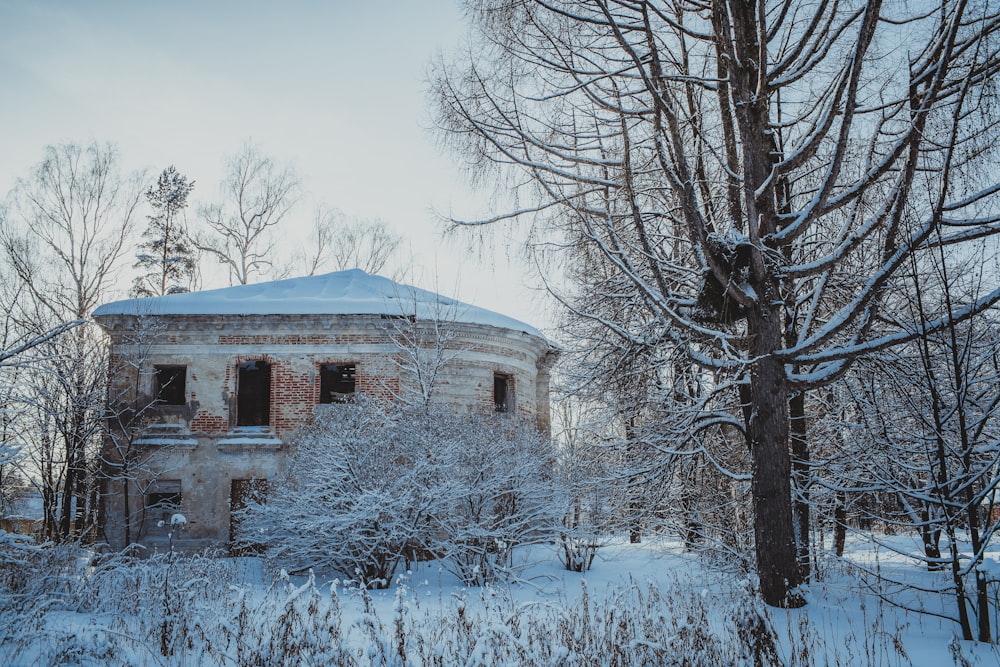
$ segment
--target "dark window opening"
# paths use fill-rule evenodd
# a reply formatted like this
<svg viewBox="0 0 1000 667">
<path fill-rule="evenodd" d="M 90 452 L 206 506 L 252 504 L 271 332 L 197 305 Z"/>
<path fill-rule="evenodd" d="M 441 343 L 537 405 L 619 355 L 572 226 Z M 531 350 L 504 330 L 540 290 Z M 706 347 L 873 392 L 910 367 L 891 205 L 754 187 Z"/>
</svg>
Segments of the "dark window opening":
<svg viewBox="0 0 1000 667">
<path fill-rule="evenodd" d="M 251 502 L 263 503 L 266 499 L 269 489 L 268 479 L 231 479 L 230 508 L 230 549 L 234 555 L 252 555 L 262 553 L 263 545 L 255 541 L 253 535 L 241 530 L 242 512 Z"/>
<path fill-rule="evenodd" d="M 165 511 L 175 511 L 179 509 L 181 501 L 181 494 L 179 490 L 172 492 L 160 492 L 147 494 L 147 510 L 153 509 Z"/>
<path fill-rule="evenodd" d="M 166 535 L 169 530 L 172 517 L 180 512 L 182 497 L 180 480 L 161 480 L 144 496 L 145 516 L 146 535 Z"/>
<path fill-rule="evenodd" d="M 354 401 L 356 387 L 356 368 L 354 364 L 325 364 L 320 367 L 320 403 L 345 403 Z"/>
<path fill-rule="evenodd" d="M 269 426 L 269 419 L 271 367 L 265 360 L 251 360 L 238 364 L 237 391 L 237 426 Z"/>
<path fill-rule="evenodd" d="M 499 413 L 507 413 L 513 411 L 513 391 L 512 380 L 510 376 L 501 374 L 494 374 L 494 401 L 495 411 Z"/>
<path fill-rule="evenodd" d="M 155 394 L 157 402 L 164 405 L 184 405 L 186 401 L 186 366 L 155 366 Z"/>
</svg>

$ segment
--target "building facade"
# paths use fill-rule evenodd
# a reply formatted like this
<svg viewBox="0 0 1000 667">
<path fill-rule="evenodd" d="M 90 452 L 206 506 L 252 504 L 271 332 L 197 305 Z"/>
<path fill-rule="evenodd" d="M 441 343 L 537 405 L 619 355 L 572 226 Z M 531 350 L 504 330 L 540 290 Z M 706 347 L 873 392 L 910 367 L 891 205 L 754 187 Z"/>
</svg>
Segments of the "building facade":
<svg viewBox="0 0 1000 667">
<path fill-rule="evenodd" d="M 182 549 L 227 548 L 236 527 L 231 516 L 251 494 L 262 493 L 281 471 L 297 428 L 310 420 L 318 406 L 352 402 L 358 396 L 411 403 L 426 401 L 452 409 L 509 412 L 535 421 L 541 430 L 549 429 L 549 372 L 557 351 L 538 330 L 520 321 L 355 270 L 196 293 L 115 302 L 98 308 L 93 317 L 111 337 L 109 412 L 111 425 L 105 447 L 106 483 L 102 506 L 105 535 L 115 549 L 135 542 L 156 549 L 169 542 Z M 174 514 L 183 515 L 184 525 L 170 527 Z"/>
</svg>

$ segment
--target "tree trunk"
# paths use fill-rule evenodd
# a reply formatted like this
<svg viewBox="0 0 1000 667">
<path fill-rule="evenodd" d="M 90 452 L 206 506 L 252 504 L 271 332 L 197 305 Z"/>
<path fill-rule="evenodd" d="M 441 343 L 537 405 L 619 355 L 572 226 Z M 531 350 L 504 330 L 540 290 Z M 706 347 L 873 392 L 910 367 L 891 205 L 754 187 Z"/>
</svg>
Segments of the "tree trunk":
<svg viewBox="0 0 1000 667">
<path fill-rule="evenodd" d="M 941 561 L 940 540 L 940 529 L 933 525 L 931 521 L 931 515 L 929 507 L 925 504 L 921 509 L 920 514 L 920 532 L 924 550 L 925 557 L 927 558 L 927 567 L 929 571 L 939 571 L 943 569 L 943 565 Z"/>
<path fill-rule="evenodd" d="M 834 547 L 835 553 L 838 558 L 843 557 L 846 544 L 846 527 L 847 517 L 846 498 L 843 491 L 837 491 L 836 496 L 834 512 Z"/>
<path fill-rule="evenodd" d="M 788 445 L 789 430 L 788 393 L 784 364 L 768 353 L 779 348 L 782 338 L 780 315 L 776 309 L 763 306 L 759 312 L 751 313 L 748 321 L 751 344 L 750 356 L 757 359 L 750 368 L 751 417 L 747 430 L 752 456 L 752 498 L 755 515 L 755 533 L 757 568 L 761 594 L 765 603 L 772 606 L 789 607 L 803 606 L 804 600 L 793 591 L 801 582 L 796 553 L 792 515 L 791 486 L 791 466 Z"/>
<path fill-rule="evenodd" d="M 128 478 L 122 479 L 122 495 L 121 500 L 123 504 L 124 547 L 128 547 L 132 544 L 131 525 L 132 518 L 130 512 L 130 505 L 131 501 L 130 494 L 130 486 Z"/>
<path fill-rule="evenodd" d="M 92 482 L 91 476 L 84 460 L 84 452 L 81 452 L 81 467 L 78 473 L 77 480 L 75 509 L 74 522 L 74 529 L 78 539 L 87 533 L 90 527 L 91 509 L 90 503 Z"/>
<path fill-rule="evenodd" d="M 992 643 L 992 636 L 990 620 L 991 599 L 990 601 L 988 574 L 980 567 L 976 567 L 974 571 L 976 592 L 977 621 L 978 641 L 986 643 Z M 972 542 L 973 551 L 980 560 L 983 547 L 979 531 L 979 509 L 974 500 L 972 492 L 970 488 L 968 494 L 967 509 L 970 534 Z"/>
<path fill-rule="evenodd" d="M 629 543 L 638 545 L 642 540 L 643 522 L 640 517 L 644 516 L 642 502 L 637 490 L 642 482 L 638 476 L 631 476 L 627 487 L 629 493 L 627 522 L 629 531 Z M 632 466 L 638 455 L 634 453 L 637 440 L 636 416 L 632 415 L 626 419 L 626 439 L 628 443 L 629 465 Z"/>
<path fill-rule="evenodd" d="M 793 394 L 789 399 L 792 465 L 792 479 L 795 489 L 793 507 L 797 557 L 802 581 L 808 581 L 811 575 L 810 522 L 809 484 L 810 474 L 809 452 L 807 437 L 807 423 L 805 413 L 805 392 L 801 391 Z"/>
<path fill-rule="evenodd" d="M 957 604 L 960 625 L 964 640 L 971 641 L 974 637 L 968 609 L 965 583 L 962 573 L 961 560 L 956 533 L 952 521 L 948 520 L 945 527 L 948 538 L 952 580 L 955 587 L 955 596 Z"/>
<path fill-rule="evenodd" d="M 56 500 L 57 496 L 54 485 L 50 483 L 51 477 L 47 476 L 44 480 L 44 486 L 42 490 L 43 508 L 43 534 L 47 540 L 54 540 L 57 533 L 58 523 L 57 511 L 58 509 Z"/>
<path fill-rule="evenodd" d="M 988 643 L 992 642 L 992 634 L 990 624 L 990 610 L 991 606 L 987 576 L 981 567 L 975 567 L 974 571 L 976 595 L 977 623 L 977 635 L 978 641 Z M 976 560 L 981 562 L 984 546 L 980 531 L 980 510 L 976 494 L 971 484 L 967 484 L 964 491 L 963 498 L 965 504 L 967 525 L 973 553 Z M 966 446 L 963 462 L 964 471 L 967 475 L 971 467 L 970 447 Z M 963 431 L 963 441 L 967 439 Z M 964 422 L 964 412 L 961 416 Z"/>
<path fill-rule="evenodd" d="M 61 496 L 62 501 L 59 510 L 59 521 L 57 531 L 57 538 L 59 542 L 68 538 L 72 529 L 72 506 L 75 495 L 76 479 L 75 461 L 71 444 L 67 443 L 66 454 L 68 463 L 66 469 L 62 487 Z"/>
</svg>

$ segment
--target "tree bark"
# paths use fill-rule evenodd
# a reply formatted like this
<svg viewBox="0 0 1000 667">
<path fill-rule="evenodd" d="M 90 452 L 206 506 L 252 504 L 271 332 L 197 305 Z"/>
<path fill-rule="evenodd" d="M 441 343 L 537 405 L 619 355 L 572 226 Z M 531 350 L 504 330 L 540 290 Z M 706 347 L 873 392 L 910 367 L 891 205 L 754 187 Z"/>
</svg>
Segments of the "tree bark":
<svg viewBox="0 0 1000 667">
<path fill-rule="evenodd" d="M 933 525 L 931 521 L 931 511 L 925 503 L 920 512 L 920 532 L 925 555 L 927 559 L 927 567 L 929 571 L 939 571 L 943 569 L 943 565 L 940 561 L 941 556 L 940 545 L 940 529 Z"/>
<path fill-rule="evenodd" d="M 800 391 L 793 394 L 789 399 L 790 427 L 790 440 L 792 460 L 792 479 L 795 491 L 793 505 L 797 558 L 802 581 L 808 581 L 811 575 L 810 520 L 809 482 L 810 472 L 809 453 L 807 435 L 807 423 L 805 413 L 805 391 Z"/>
<path fill-rule="evenodd" d="M 834 545 L 835 553 L 838 558 L 842 557 L 844 553 L 846 544 L 846 528 L 847 516 L 846 497 L 843 491 L 837 491 L 834 512 Z"/>
<path fill-rule="evenodd" d="M 748 322 L 752 342 L 751 357 L 758 360 L 752 364 L 750 377 L 751 419 L 747 425 L 748 439 L 752 454 L 752 498 L 755 515 L 754 523 L 757 565 L 761 596 L 767 605 L 784 607 L 800 607 L 805 601 L 793 590 L 802 582 L 796 556 L 791 500 L 791 465 L 788 444 L 789 431 L 788 392 L 784 363 L 766 352 L 780 348 L 782 337 L 780 313 L 773 307 L 762 306 L 757 312 L 751 313 Z"/>
</svg>

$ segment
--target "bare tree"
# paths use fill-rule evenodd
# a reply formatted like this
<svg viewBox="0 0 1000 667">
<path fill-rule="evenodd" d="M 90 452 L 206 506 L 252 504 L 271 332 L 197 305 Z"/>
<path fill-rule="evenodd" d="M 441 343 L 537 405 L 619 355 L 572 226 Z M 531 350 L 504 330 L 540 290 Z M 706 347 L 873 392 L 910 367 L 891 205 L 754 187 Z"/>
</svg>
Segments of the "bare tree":
<svg viewBox="0 0 1000 667">
<path fill-rule="evenodd" d="M 911 529 L 919 535 L 924 552 L 912 556 L 925 561 L 930 570 L 949 570 L 950 582 L 940 584 L 955 599 L 955 620 L 967 640 L 992 641 L 989 574 L 981 563 L 999 525 L 991 515 L 997 482 L 996 471 L 1000 459 L 995 444 L 1000 436 L 1000 391 L 997 387 L 999 369 L 996 348 L 997 324 L 983 313 L 960 323 L 951 323 L 939 332 L 926 332 L 913 342 L 860 364 L 845 379 L 857 401 L 851 465 L 830 466 L 821 473 L 833 488 L 850 490 L 867 517 L 897 528 Z M 983 251 L 948 256 L 943 252 L 922 266 L 913 265 L 902 296 L 918 320 L 928 320 L 952 309 L 954 303 L 968 301 L 985 276 Z"/>
<path fill-rule="evenodd" d="M 134 226 L 134 218 L 142 193 L 143 173 L 122 175 L 119 170 L 117 149 L 109 144 L 92 143 L 84 147 L 74 144 L 46 147 L 44 159 L 34 167 L 29 178 L 19 180 L 14 190 L 8 222 L 0 236 L 5 260 L 13 274 L 22 281 L 42 310 L 61 320 L 82 319 L 107 296 L 117 277 L 116 272 Z"/>
<path fill-rule="evenodd" d="M 0 252 L 7 271 L 24 295 L 14 303 L 13 315 L 23 337 L 45 341 L 36 348 L 45 359 L 24 376 L 20 400 L 31 423 L 24 434 L 42 487 L 47 535 L 62 539 L 92 526 L 96 506 L 92 456 L 99 440 L 101 408 L 104 399 L 105 351 L 100 337 L 88 326 L 78 326 L 68 336 L 46 337 L 46 333 L 82 320 L 111 292 L 133 227 L 135 214 L 142 194 L 142 173 L 120 174 L 117 153 L 113 146 L 93 143 L 83 147 L 73 144 L 46 147 L 44 159 L 15 188 L 7 221 L 0 231 Z"/>
<path fill-rule="evenodd" d="M 618 509 L 631 541 L 638 542 L 649 527 L 681 528 L 679 534 L 692 549 L 697 542 L 718 545 L 710 516 L 736 516 L 727 509 L 727 495 L 715 492 L 713 470 L 725 470 L 724 475 L 740 484 L 744 473 L 739 462 L 731 461 L 730 433 L 740 436 L 740 426 L 732 400 L 726 400 L 711 369 L 704 369 L 691 362 L 671 341 L 659 340 L 657 318 L 620 270 L 601 261 L 600 256 L 584 243 L 575 243 L 569 250 L 573 257 L 566 272 L 573 287 L 560 297 L 568 307 L 563 319 L 561 339 L 568 345 L 563 366 L 569 393 L 584 400 L 603 416 L 591 420 L 605 424 L 603 436 L 609 445 L 621 449 L 619 473 L 632 500 Z M 629 340 L 619 336 L 616 329 L 633 331 L 637 336 Z M 717 501 L 718 511 L 709 511 L 705 500 Z M 675 481 L 687 479 L 689 488 L 681 489 Z M 706 465 L 705 455 L 714 458 L 714 465 Z M 703 489 L 695 487 L 694 481 L 708 485 Z M 637 335 L 644 331 L 649 334 L 640 341 Z M 727 533 L 726 543 L 734 542 Z"/>
<path fill-rule="evenodd" d="M 739 395 L 751 459 L 756 565 L 762 597 L 770 605 L 802 605 L 795 590 L 802 579 L 793 518 L 790 397 L 838 379 L 859 356 L 910 340 L 981 311 L 1000 299 L 994 284 L 930 322 L 910 321 L 885 298 L 886 288 L 914 256 L 1000 231 L 996 202 L 1000 186 L 988 176 L 995 138 L 991 84 L 1000 69 L 995 41 L 1000 25 L 996 7 L 956 0 L 917 6 L 883 6 L 882 2 L 772 2 L 692 4 L 625 0 L 507 0 L 467 4 L 478 38 L 456 66 L 435 74 L 439 122 L 446 137 L 470 158 L 470 166 L 511 193 L 511 211 L 469 226 L 522 218 L 534 219 L 534 241 L 559 247 L 584 243 L 629 281 L 628 299 L 641 299 L 649 315 L 637 329 L 583 311 L 579 314 L 605 323 L 621 340 L 643 345 L 671 344 L 703 367 L 720 372 Z M 804 444 L 804 423 L 796 423 L 799 448 Z"/>
<path fill-rule="evenodd" d="M 386 317 L 382 327 L 396 349 L 389 362 L 400 372 L 398 386 L 385 386 L 395 399 L 408 408 L 428 413 L 434 405 L 441 375 L 465 348 L 456 325 L 460 303 L 411 286 L 409 294 L 404 290 L 395 295 L 394 301 L 400 312 Z"/>
<path fill-rule="evenodd" d="M 248 142 L 234 155 L 228 158 L 224 177 L 220 185 L 221 203 L 204 206 L 198 211 L 207 228 L 203 233 L 196 235 L 196 246 L 214 257 L 228 269 L 230 284 L 247 284 L 255 276 L 263 274 L 275 263 L 273 231 L 284 219 L 297 201 L 299 188 L 299 178 L 290 167 L 280 165 L 270 157 L 262 154 L 256 146 Z"/>
<path fill-rule="evenodd" d="M 400 236 L 391 231 L 385 222 L 380 219 L 369 219 L 349 218 L 339 211 L 320 204 L 314 212 L 314 220 L 310 238 L 306 248 L 295 256 L 295 263 L 302 266 L 302 272 L 306 275 L 314 275 L 322 271 L 333 270 L 339 271 L 357 268 L 371 274 L 381 274 L 395 259 L 402 240 Z M 389 277 L 397 278 L 398 268 Z"/>
<path fill-rule="evenodd" d="M 11 316 L 13 308 L 5 304 L 0 309 L 5 315 L 0 333 L 0 512 L 7 510 L 10 501 L 30 486 L 28 481 L 31 471 L 25 469 L 24 460 L 30 457 L 25 450 L 26 440 L 24 431 L 31 429 L 31 420 L 26 418 L 24 411 L 24 401 L 32 373 L 45 370 L 46 357 L 37 353 L 38 348 L 45 349 L 56 338 L 85 322 L 81 320 L 64 323 L 40 335 L 24 340 L 22 331 L 14 323 Z"/>
</svg>

